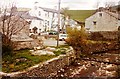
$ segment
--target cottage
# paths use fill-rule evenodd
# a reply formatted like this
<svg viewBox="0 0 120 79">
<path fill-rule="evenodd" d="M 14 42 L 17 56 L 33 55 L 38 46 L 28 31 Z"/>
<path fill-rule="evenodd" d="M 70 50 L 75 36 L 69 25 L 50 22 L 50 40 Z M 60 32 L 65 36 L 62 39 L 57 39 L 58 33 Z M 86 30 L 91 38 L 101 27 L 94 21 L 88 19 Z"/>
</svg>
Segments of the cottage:
<svg viewBox="0 0 120 79">
<path fill-rule="evenodd" d="M 38 3 L 39 2 L 35 2 L 34 6 L 29 12 L 30 15 L 33 16 L 40 18 L 39 20 L 32 20 L 30 26 L 30 31 L 34 33 L 39 33 L 47 31 L 53 30 L 57 31 L 58 21 L 58 10 L 48 8 L 40 7 Z M 61 27 L 61 22 L 62 18 L 60 18 L 60 29 Z M 60 17 L 62 17 L 62 14 L 60 14 Z M 34 31 L 35 30 L 37 31 Z"/>
<path fill-rule="evenodd" d="M 88 17 L 85 21 L 85 27 L 87 30 L 88 31 L 94 32 L 103 31 L 118 31 L 118 27 L 120 26 L 120 17 L 118 17 L 118 13 L 114 13 L 104 9 L 100 9 L 99 11 L 95 12 L 92 16 Z"/>
</svg>

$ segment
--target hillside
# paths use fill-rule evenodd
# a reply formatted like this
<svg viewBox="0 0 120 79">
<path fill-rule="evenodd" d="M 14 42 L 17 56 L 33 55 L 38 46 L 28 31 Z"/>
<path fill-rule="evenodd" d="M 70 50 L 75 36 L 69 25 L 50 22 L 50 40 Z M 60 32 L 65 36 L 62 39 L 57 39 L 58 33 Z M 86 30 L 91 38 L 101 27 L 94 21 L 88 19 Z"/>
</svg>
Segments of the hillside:
<svg viewBox="0 0 120 79">
<path fill-rule="evenodd" d="M 95 14 L 95 10 L 68 10 L 67 12 L 70 16 L 70 18 L 81 22 L 85 22 L 85 19 L 92 15 L 94 12 Z"/>
</svg>

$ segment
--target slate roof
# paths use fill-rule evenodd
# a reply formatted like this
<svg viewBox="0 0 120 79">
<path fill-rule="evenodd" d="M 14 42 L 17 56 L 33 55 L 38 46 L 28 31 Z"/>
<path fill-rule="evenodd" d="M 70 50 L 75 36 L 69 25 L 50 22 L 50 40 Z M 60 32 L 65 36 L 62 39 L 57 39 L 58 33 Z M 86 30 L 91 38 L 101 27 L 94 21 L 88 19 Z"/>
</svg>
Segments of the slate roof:
<svg viewBox="0 0 120 79">
<path fill-rule="evenodd" d="M 20 16 L 25 19 L 32 19 L 30 20 L 34 19 L 39 20 L 44 20 L 38 17 L 32 16 L 31 16 L 28 11 L 18 11 L 13 14 Z"/>
<path fill-rule="evenodd" d="M 113 17 L 115 17 L 115 18 L 120 20 L 120 14 L 111 12 L 105 11 L 105 12 Z"/>
<path fill-rule="evenodd" d="M 10 40 L 15 41 L 32 41 L 33 39 L 28 36 L 24 33 L 20 33 L 17 35 L 12 35 L 12 39 Z"/>
<path fill-rule="evenodd" d="M 44 10 L 45 11 L 54 13 L 58 13 L 58 10 L 48 8 L 40 7 L 38 7 Z M 62 11 L 59 12 L 62 13 Z"/>
<path fill-rule="evenodd" d="M 120 20 L 120 14 L 119 13 L 115 13 L 108 11 L 104 10 L 106 11 L 102 11 L 104 12 L 117 19 Z M 90 17 L 96 13 L 100 11 L 97 11 L 90 16 Z M 89 17 L 88 16 L 88 18 L 89 18 Z"/>
</svg>

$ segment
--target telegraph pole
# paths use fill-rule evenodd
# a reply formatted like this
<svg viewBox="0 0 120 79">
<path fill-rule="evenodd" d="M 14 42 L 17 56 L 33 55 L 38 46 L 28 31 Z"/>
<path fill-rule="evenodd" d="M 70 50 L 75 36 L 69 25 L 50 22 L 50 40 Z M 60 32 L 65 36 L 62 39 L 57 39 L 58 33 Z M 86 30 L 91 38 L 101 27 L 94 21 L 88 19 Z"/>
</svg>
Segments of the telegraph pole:
<svg viewBox="0 0 120 79">
<path fill-rule="evenodd" d="M 60 8 L 61 0 L 59 0 L 58 5 L 58 25 L 57 29 L 58 29 L 57 42 L 57 48 L 59 45 L 59 38 L 60 26 Z"/>
</svg>

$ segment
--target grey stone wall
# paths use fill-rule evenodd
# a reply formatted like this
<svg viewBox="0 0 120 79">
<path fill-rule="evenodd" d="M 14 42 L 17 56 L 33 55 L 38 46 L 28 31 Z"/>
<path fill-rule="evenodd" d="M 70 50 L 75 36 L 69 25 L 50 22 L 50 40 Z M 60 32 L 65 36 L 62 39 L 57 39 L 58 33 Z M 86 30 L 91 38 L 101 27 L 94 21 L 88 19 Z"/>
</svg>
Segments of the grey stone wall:
<svg viewBox="0 0 120 79">
<path fill-rule="evenodd" d="M 14 50 L 27 49 L 25 48 L 29 49 L 33 49 L 35 47 L 39 47 L 37 46 L 42 47 L 43 47 L 43 44 L 41 40 L 36 40 L 38 39 L 35 40 L 34 38 L 33 40 L 27 41 L 14 41 L 15 45 L 16 46 Z"/>
<path fill-rule="evenodd" d="M 118 15 L 111 12 L 105 11 L 101 11 L 103 12 L 96 12 L 96 13 L 85 20 L 85 28 L 89 29 L 89 31 L 97 32 L 100 31 L 117 31 L 118 30 L 119 20 L 112 15 Z M 102 14 L 102 16 L 99 15 Z"/>
<path fill-rule="evenodd" d="M 89 34 L 89 38 L 88 39 L 99 41 L 105 41 L 112 40 L 117 41 L 118 39 L 119 32 L 117 31 L 102 31 L 98 32 L 92 32 Z"/>
</svg>

